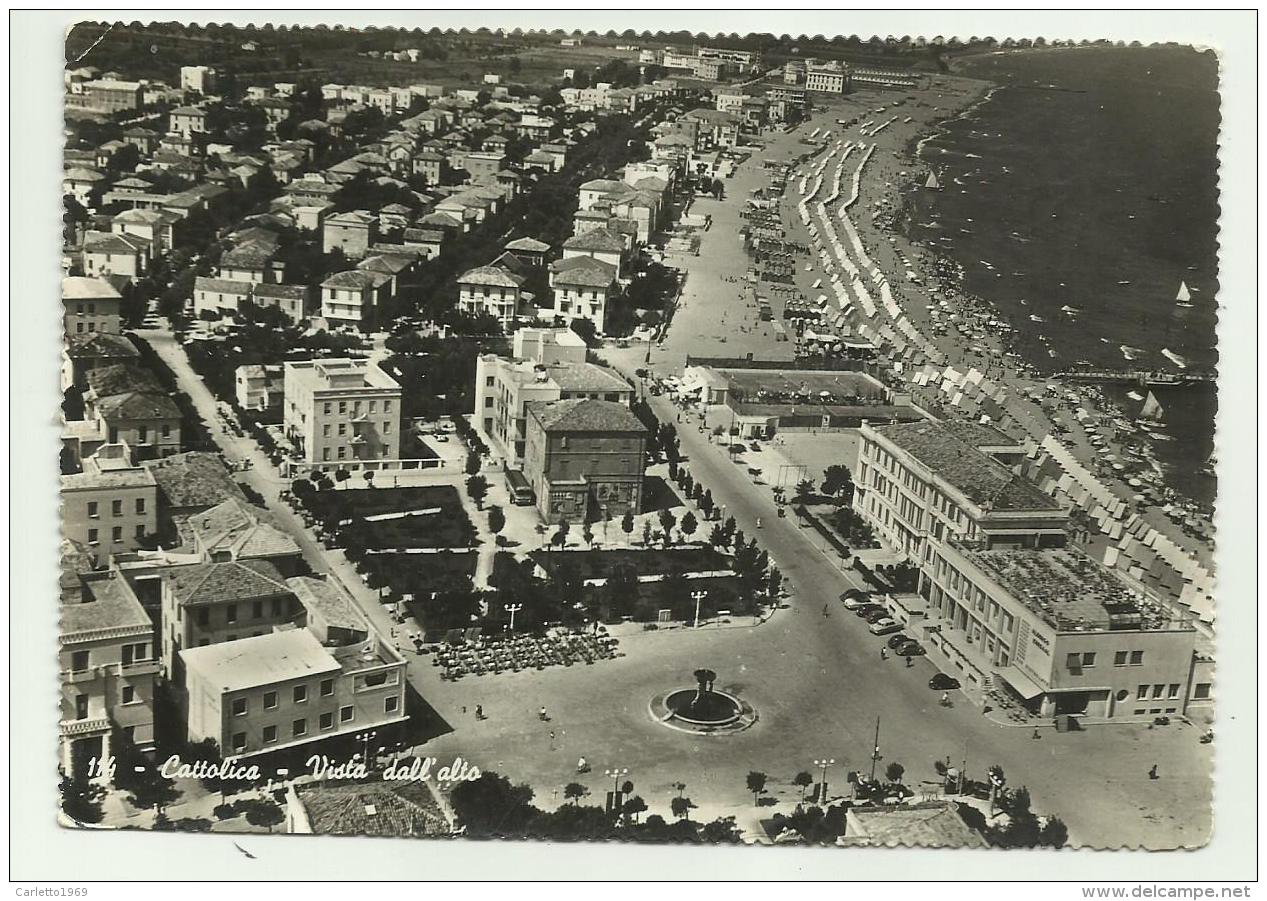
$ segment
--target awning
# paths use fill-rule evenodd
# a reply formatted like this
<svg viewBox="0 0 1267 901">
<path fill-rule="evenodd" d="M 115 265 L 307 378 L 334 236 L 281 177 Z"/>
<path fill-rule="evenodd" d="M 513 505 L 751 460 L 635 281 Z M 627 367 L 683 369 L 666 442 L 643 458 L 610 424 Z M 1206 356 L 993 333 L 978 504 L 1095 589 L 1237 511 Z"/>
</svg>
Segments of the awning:
<svg viewBox="0 0 1267 901">
<path fill-rule="evenodd" d="M 1013 689 L 1027 701 L 1044 694 L 1044 690 L 1040 687 L 1029 677 L 1014 666 L 1009 666 L 997 672 L 999 676 L 1003 678 L 1009 685 Z"/>
</svg>

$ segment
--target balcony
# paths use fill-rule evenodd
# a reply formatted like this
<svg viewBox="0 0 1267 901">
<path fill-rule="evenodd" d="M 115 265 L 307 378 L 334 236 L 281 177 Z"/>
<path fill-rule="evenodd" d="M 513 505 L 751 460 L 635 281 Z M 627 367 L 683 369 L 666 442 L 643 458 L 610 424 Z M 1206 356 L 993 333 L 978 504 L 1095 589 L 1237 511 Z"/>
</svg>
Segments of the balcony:
<svg viewBox="0 0 1267 901">
<path fill-rule="evenodd" d="M 62 735 L 70 737 L 78 737 L 98 733 L 108 733 L 111 728 L 110 720 L 104 716 L 80 720 L 62 721 L 61 726 Z"/>
<path fill-rule="evenodd" d="M 155 659 L 137 660 L 130 663 L 125 663 L 121 665 L 121 675 L 126 676 L 133 676 L 156 675 L 159 670 L 159 660 Z"/>
<path fill-rule="evenodd" d="M 103 676 L 105 667 L 101 666 L 91 666 L 81 670 L 68 670 L 62 672 L 62 679 L 64 683 L 71 684 L 81 684 L 95 681 Z"/>
</svg>

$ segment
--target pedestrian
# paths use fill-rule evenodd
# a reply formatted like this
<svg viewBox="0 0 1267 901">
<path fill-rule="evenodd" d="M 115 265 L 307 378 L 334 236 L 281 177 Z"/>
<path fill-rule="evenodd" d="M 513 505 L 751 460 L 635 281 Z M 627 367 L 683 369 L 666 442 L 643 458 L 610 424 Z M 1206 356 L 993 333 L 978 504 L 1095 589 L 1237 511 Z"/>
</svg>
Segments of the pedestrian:
<svg viewBox="0 0 1267 901">
<path fill-rule="evenodd" d="M 467 712 L 467 707 L 468 706 L 464 705 L 462 707 L 462 712 L 464 716 Z"/>
<path fill-rule="evenodd" d="M 475 715 L 477 720 L 483 720 L 485 717 L 482 706 L 477 704 L 475 710 Z"/>
<path fill-rule="evenodd" d="M 1148 775 L 1151 780 L 1155 780 L 1159 779 L 1158 771 L 1158 767 L 1155 763 L 1150 769 Z"/>
<path fill-rule="evenodd" d="M 583 774 L 589 772 L 590 768 L 584 756 L 581 756 L 578 761 L 577 766 L 577 774 Z"/>
<path fill-rule="evenodd" d="M 1040 740 L 1041 736 L 1038 729 L 1034 728 L 1032 735 L 1032 740 Z"/>
<path fill-rule="evenodd" d="M 905 659 L 905 664 L 906 668 L 913 668 L 913 658 L 908 655 Z"/>
<path fill-rule="evenodd" d="M 885 648 L 881 647 L 880 650 L 880 658 L 882 661 L 887 660 L 887 652 Z"/>
<path fill-rule="evenodd" d="M 829 611 L 829 607 L 826 603 L 823 608 L 823 614 L 824 618 L 828 618 L 830 614 Z"/>
<path fill-rule="evenodd" d="M 541 706 L 539 710 L 539 719 L 543 721 L 548 721 L 547 711 L 545 706 Z"/>
<path fill-rule="evenodd" d="M 550 741 L 553 745 L 553 743 L 555 739 L 555 734 L 554 730 L 550 730 L 549 735 Z"/>
<path fill-rule="evenodd" d="M 942 706 L 949 706 L 949 699 L 948 692 L 943 692 L 941 697 L 940 702 Z"/>
</svg>

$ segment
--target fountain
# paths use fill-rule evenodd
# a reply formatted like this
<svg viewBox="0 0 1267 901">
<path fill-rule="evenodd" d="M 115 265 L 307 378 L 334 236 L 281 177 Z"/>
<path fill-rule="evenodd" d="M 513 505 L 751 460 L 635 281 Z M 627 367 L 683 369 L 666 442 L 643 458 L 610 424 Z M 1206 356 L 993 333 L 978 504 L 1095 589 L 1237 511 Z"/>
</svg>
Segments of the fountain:
<svg viewBox="0 0 1267 901">
<path fill-rule="evenodd" d="M 700 668 L 694 671 L 696 687 L 676 689 L 655 697 L 649 706 L 649 711 L 654 719 L 661 724 L 679 731 L 710 734 L 741 731 L 756 722 L 757 716 L 753 708 L 734 694 L 714 688 L 716 674 L 712 670 Z"/>
</svg>

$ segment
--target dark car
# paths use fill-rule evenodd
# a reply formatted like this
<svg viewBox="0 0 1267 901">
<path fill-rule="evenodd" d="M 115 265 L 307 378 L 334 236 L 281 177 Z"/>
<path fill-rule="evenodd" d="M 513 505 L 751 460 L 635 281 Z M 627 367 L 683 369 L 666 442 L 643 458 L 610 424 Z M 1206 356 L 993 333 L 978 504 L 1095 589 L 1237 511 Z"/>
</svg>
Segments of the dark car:
<svg viewBox="0 0 1267 901">
<path fill-rule="evenodd" d="M 882 605 L 871 603 L 865 605 L 854 609 L 855 614 L 860 618 L 864 618 L 874 612 L 877 611 L 885 612 L 885 609 Z"/>
<path fill-rule="evenodd" d="M 938 673 L 929 680 L 929 687 L 934 690 L 946 691 L 960 688 L 960 682 L 955 678 L 943 673 Z"/>
<path fill-rule="evenodd" d="M 911 639 L 896 646 L 895 650 L 898 655 L 906 657 L 923 656 L 927 653 L 921 644 L 917 641 Z"/>
<path fill-rule="evenodd" d="M 899 633 L 894 635 L 888 640 L 887 645 L 890 649 L 895 650 L 904 644 L 905 644 L 914 640 L 903 633 Z"/>
<path fill-rule="evenodd" d="M 865 615 L 863 618 L 868 623 L 873 624 L 881 620 L 890 618 L 889 612 L 885 608 L 881 607 Z"/>
</svg>

